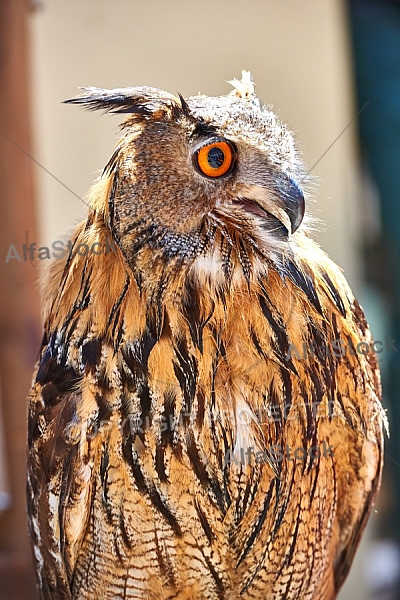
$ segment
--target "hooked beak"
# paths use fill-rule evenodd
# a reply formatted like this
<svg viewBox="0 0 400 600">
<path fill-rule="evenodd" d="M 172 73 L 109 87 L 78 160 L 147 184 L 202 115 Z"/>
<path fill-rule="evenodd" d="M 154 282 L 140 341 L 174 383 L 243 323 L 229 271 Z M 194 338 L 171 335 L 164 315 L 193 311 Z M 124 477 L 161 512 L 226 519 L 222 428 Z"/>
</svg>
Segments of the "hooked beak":
<svg viewBox="0 0 400 600">
<path fill-rule="evenodd" d="M 241 187 L 239 198 L 235 199 L 234 203 L 241 205 L 246 212 L 256 216 L 265 221 L 266 226 L 270 229 L 279 229 L 282 234 L 282 225 L 285 230 L 285 238 L 293 234 L 299 227 L 302 222 L 305 211 L 305 202 L 303 193 L 300 187 L 292 178 L 286 176 L 278 182 L 278 184 L 274 190 L 260 185 L 245 185 Z"/>
</svg>

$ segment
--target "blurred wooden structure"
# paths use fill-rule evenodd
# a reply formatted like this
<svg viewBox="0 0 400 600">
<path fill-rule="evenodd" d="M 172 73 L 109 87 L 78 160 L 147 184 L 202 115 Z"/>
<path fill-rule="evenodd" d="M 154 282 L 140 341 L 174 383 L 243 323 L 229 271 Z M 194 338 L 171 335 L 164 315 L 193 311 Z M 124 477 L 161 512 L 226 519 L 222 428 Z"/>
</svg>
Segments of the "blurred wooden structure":
<svg viewBox="0 0 400 600">
<path fill-rule="evenodd" d="M 29 121 L 30 113 L 27 24 L 29 5 L 27 0 L 0 0 L 0 209 L 1 221 L 0 256 L 0 416 L 4 438 L 2 464 L 6 471 L 10 501 L 9 507 L 0 513 L 0 600 L 34 600 L 36 595 L 30 547 L 28 540 L 26 519 L 25 483 L 26 429 L 26 396 L 31 380 L 33 365 L 38 351 L 40 336 L 40 315 L 37 285 L 37 270 L 28 262 L 13 260 L 6 263 L 8 249 L 11 243 L 19 249 L 26 240 L 36 240 L 33 173 L 33 162 L 23 151 L 30 153 L 31 143 Z"/>
</svg>

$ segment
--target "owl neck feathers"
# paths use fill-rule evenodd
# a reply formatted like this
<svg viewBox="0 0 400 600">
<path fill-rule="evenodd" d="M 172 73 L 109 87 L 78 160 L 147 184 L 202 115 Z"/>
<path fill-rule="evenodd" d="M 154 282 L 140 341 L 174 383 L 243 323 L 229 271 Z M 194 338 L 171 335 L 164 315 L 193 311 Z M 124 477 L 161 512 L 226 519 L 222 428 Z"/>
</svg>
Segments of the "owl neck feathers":
<svg viewBox="0 0 400 600">
<path fill-rule="evenodd" d="M 321 317 L 324 313 L 323 306 L 330 303 L 345 318 L 352 297 L 344 278 L 338 269 L 313 241 L 303 235 L 297 236 L 296 247 L 297 260 L 290 258 L 283 261 L 254 261 L 254 255 L 246 252 L 239 238 L 224 245 L 227 238 L 208 223 L 202 248 L 211 252 L 197 251 L 189 263 L 184 259 L 173 257 L 169 266 L 162 252 L 150 247 L 143 247 L 137 258 L 142 267 L 137 270 L 127 263 L 107 224 L 109 217 L 107 199 L 112 181 L 108 178 L 94 187 L 91 197 L 92 210 L 87 219 L 78 226 L 73 237 L 72 255 L 63 260 L 56 260 L 51 266 L 43 287 L 44 307 L 51 329 L 57 329 L 86 315 L 86 329 L 113 342 L 114 347 L 123 331 L 133 338 L 149 326 L 157 337 L 161 336 L 164 320 L 164 308 L 173 305 L 189 323 L 188 313 L 192 313 L 194 319 L 206 318 L 212 307 L 220 305 L 225 313 L 233 301 L 233 296 L 250 298 L 270 285 L 270 276 L 278 280 L 277 285 L 294 285 L 311 304 Z M 78 250 L 81 245 L 90 249 L 86 255 L 79 254 Z M 345 295 L 338 293 L 338 280 Z M 191 326 L 193 333 L 195 326 L 194 322 Z"/>
<path fill-rule="evenodd" d="M 72 370 L 86 392 L 77 411 L 77 418 L 85 420 L 98 403 L 98 417 L 120 409 L 127 419 L 138 413 L 143 420 L 149 415 L 161 417 L 183 415 L 185 429 L 194 418 L 203 435 L 208 436 L 204 415 L 230 415 L 227 424 L 228 445 L 232 448 L 249 447 L 262 448 L 265 442 L 253 415 L 269 405 L 258 389 L 261 377 L 263 386 L 270 389 L 268 403 L 278 398 L 290 405 L 292 399 L 291 386 L 301 373 L 308 373 L 311 364 L 318 378 L 329 371 L 329 357 L 299 359 L 297 355 L 312 340 L 319 340 L 322 346 L 328 347 L 336 336 L 350 337 L 356 346 L 359 334 L 354 323 L 354 306 L 351 294 L 340 272 L 315 245 L 304 240 L 304 246 L 298 253 L 303 256 L 302 267 L 293 263 L 286 264 L 282 272 L 272 269 L 260 276 L 233 286 L 230 291 L 205 279 L 200 286 L 197 273 L 176 276 L 157 297 L 149 298 L 145 288 L 140 288 L 119 247 L 97 255 L 76 256 L 53 262 L 46 286 L 46 344 L 61 366 Z M 111 234 L 101 214 L 94 212 L 76 230 L 73 249 L 80 244 L 112 246 Z M 254 426 L 241 426 L 240 417 L 244 411 Z M 241 387 L 248 385 L 256 392 L 242 395 Z M 177 444 L 173 432 L 169 430 L 171 444 Z M 321 399 L 326 388 L 320 383 Z M 290 347 L 297 349 L 293 358 Z"/>
</svg>

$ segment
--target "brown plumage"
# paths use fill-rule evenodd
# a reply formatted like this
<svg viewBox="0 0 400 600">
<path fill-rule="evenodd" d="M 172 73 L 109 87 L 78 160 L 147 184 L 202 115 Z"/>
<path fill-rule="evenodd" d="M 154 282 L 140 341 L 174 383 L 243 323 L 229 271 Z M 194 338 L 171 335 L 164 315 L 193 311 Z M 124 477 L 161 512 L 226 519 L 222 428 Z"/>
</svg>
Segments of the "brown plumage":
<svg viewBox="0 0 400 600">
<path fill-rule="evenodd" d="M 290 133 L 257 99 L 248 73 L 228 96 L 180 98 L 146 87 L 107 91 L 91 88 L 71 102 L 126 115 L 122 138 L 91 194 L 88 219 L 75 230 L 72 256 L 54 262 L 44 284 L 46 329 L 29 401 L 29 454 L 28 499 L 30 524 L 40 592 L 43 599 L 248 600 L 253 599 L 332 600 L 346 577 L 379 486 L 383 450 L 379 371 L 374 354 L 354 351 L 360 341 L 370 342 L 369 327 L 340 270 L 308 236 L 304 223 L 303 169 Z"/>
</svg>

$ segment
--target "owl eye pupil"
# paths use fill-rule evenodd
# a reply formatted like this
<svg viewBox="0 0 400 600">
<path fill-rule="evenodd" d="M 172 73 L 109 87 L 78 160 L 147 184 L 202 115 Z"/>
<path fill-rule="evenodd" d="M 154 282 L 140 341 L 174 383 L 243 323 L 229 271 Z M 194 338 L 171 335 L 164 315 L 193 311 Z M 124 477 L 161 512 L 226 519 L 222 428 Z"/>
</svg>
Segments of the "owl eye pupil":
<svg viewBox="0 0 400 600">
<path fill-rule="evenodd" d="M 225 159 L 225 155 L 223 151 L 219 148 L 214 147 L 209 150 L 207 159 L 209 164 L 212 168 L 218 168 L 222 166 L 220 165 L 223 165 Z"/>
</svg>

